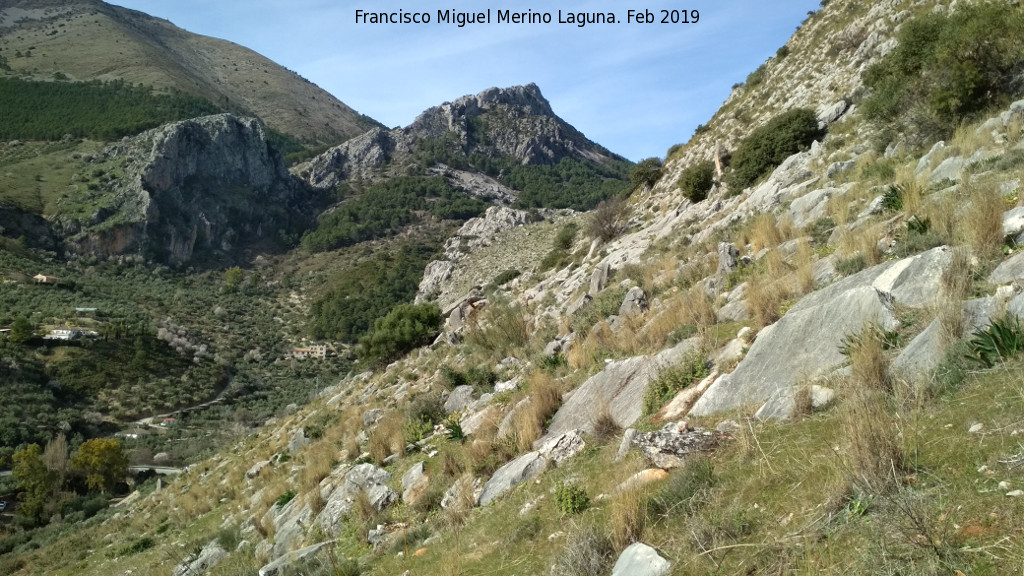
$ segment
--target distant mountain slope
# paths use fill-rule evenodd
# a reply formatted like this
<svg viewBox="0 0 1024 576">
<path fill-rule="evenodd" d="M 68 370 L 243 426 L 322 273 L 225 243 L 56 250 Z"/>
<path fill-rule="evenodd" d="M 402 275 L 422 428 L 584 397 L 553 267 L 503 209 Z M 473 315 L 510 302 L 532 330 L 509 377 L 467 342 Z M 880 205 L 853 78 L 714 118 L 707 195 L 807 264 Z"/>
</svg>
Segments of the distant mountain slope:
<svg viewBox="0 0 1024 576">
<path fill-rule="evenodd" d="M 377 129 L 329 150 L 296 170 L 313 188 L 330 189 L 347 180 L 375 180 L 394 176 L 427 172 L 445 175 L 456 186 L 476 196 L 507 202 L 514 199 L 520 206 L 587 209 L 623 189 L 631 163 L 588 139 L 579 131 L 556 115 L 538 87 L 532 84 L 501 89 L 491 88 L 476 95 L 468 95 L 426 110 L 409 126 L 388 131 Z"/>
<path fill-rule="evenodd" d="M 312 145 L 337 144 L 380 124 L 353 110 L 316 85 L 249 49 L 227 41 L 190 33 L 168 22 L 136 11 L 113 6 L 97 0 L 0 0 L 0 52 L 12 74 L 46 80 L 65 77 L 78 81 L 122 79 L 133 84 L 141 83 L 162 90 L 176 89 L 202 97 L 222 109 L 256 115 L 273 129 Z"/>
</svg>

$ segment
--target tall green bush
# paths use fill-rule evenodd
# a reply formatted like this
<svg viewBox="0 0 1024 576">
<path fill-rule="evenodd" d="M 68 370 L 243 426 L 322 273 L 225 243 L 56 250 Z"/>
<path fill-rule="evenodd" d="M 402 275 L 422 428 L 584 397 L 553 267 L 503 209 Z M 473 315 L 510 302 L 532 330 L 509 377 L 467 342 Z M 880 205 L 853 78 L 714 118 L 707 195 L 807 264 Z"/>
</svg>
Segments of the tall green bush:
<svg viewBox="0 0 1024 576">
<path fill-rule="evenodd" d="M 684 196 L 692 202 L 699 202 L 705 199 L 713 186 L 715 172 L 714 165 L 709 161 L 703 161 L 688 167 L 684 169 L 678 181 L 678 185 Z"/>
<path fill-rule="evenodd" d="M 441 311 L 435 303 L 426 304 L 403 304 L 396 307 L 383 318 L 377 320 L 371 332 L 360 340 L 358 350 L 360 358 L 371 363 L 387 363 L 416 348 L 428 344 L 436 336 L 442 323 Z"/>
<path fill-rule="evenodd" d="M 630 184 L 632 191 L 644 186 L 653 186 L 662 175 L 662 162 L 660 158 L 652 157 L 643 160 L 634 166 L 630 172 Z"/>
<path fill-rule="evenodd" d="M 731 190 L 736 193 L 749 186 L 778 166 L 789 156 L 809 147 L 813 141 L 821 137 L 824 133 L 819 128 L 815 112 L 809 109 L 799 108 L 784 113 L 772 119 L 765 125 L 753 131 L 740 145 L 732 156 L 731 163 L 732 168 L 727 180 Z"/>
<path fill-rule="evenodd" d="M 865 84 L 872 91 L 860 106 L 867 118 L 882 124 L 896 124 L 913 138 L 928 140 L 949 136 L 959 123 L 1022 91 L 1021 67 L 1024 63 L 1024 14 L 1019 7 L 1003 2 L 960 6 L 950 14 L 927 14 L 906 22 L 898 32 L 898 47 L 864 73 Z"/>
</svg>

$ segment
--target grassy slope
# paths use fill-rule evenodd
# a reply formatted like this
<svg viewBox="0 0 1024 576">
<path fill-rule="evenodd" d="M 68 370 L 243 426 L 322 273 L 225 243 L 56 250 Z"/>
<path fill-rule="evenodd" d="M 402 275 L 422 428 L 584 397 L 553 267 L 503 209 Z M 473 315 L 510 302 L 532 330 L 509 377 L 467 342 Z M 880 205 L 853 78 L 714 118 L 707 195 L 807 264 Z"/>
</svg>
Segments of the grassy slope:
<svg viewBox="0 0 1024 576">
<path fill-rule="evenodd" d="M 59 15 L 22 22 L 0 37 L 0 47 L 14 73 L 47 80 L 59 71 L 74 80 L 109 79 L 119 78 L 134 84 L 140 83 L 160 89 L 174 88 L 200 96 L 221 107 L 254 113 L 262 118 L 273 128 L 311 144 L 336 144 L 365 131 L 377 123 L 352 110 L 329 94 L 290 71 L 246 48 L 226 41 L 188 33 L 167 22 L 141 13 L 91 1 L 83 1 L 63 8 Z M 29 53 L 31 57 L 15 57 L 16 52 Z"/>
</svg>

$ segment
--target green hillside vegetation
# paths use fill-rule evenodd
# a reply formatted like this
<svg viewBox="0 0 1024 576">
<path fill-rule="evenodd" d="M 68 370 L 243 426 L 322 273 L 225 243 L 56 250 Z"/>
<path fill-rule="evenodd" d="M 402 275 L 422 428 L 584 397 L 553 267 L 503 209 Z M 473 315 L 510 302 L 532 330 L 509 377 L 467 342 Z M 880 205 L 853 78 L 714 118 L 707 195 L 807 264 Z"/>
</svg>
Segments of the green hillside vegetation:
<svg viewBox="0 0 1024 576">
<path fill-rule="evenodd" d="M 132 85 L 119 80 L 104 82 L 49 82 L 25 80 L 14 78 L 0 78 L 0 99 L 4 104 L 3 113 L 0 117 L 0 139 L 58 140 L 68 134 L 74 137 L 110 141 L 170 122 L 220 112 L 218 108 L 198 97 L 175 91 L 165 94 L 156 93 L 150 88 Z"/>
<path fill-rule="evenodd" d="M 613 160 L 603 163 L 599 163 L 566 157 L 554 165 L 516 165 L 509 168 L 503 183 L 520 192 L 517 208 L 568 208 L 576 210 L 590 210 L 603 200 L 629 192 L 628 180 L 631 164 L 624 161 Z"/>
<path fill-rule="evenodd" d="M 463 170 L 475 170 L 497 179 L 505 185 L 520 192 L 517 208 L 570 208 L 576 210 L 588 210 L 596 206 L 600 201 L 628 191 L 632 163 L 600 149 L 610 158 L 602 162 L 566 156 L 553 165 L 524 165 L 517 159 L 499 152 L 489 144 L 487 136 L 488 119 L 480 117 L 467 119 L 468 138 L 474 150 L 468 154 L 450 137 L 420 141 L 413 160 L 424 169 L 440 164 Z"/>
<path fill-rule="evenodd" d="M 948 137 L 961 122 L 976 118 L 978 114 L 1023 92 L 1020 77 L 1021 68 L 1024 64 L 1024 45 L 1019 41 L 1024 34 L 1024 13 L 1016 5 L 992 2 L 960 7 L 953 18 L 944 14 L 927 14 L 908 22 L 898 33 L 899 45 L 884 59 L 865 71 L 865 84 L 874 91 L 862 103 L 866 116 L 886 126 L 889 133 L 899 130 L 922 142 Z"/>
<path fill-rule="evenodd" d="M 222 275 L 214 271 L 199 274 L 173 273 L 165 268 L 82 261 L 72 266 L 0 250 L 0 276 L 5 282 L 0 289 L 0 328 L 28 322 L 34 335 L 27 340 L 0 338 L 0 376 L 8 401 L 0 402 L 0 461 L 17 446 L 32 442 L 43 443 L 61 429 L 85 439 L 111 430 L 120 423 L 208 401 L 221 395 L 227 404 L 188 416 L 196 422 L 196 430 L 180 432 L 186 437 L 196 433 L 202 441 L 166 444 L 169 438 L 149 438 L 138 445 L 187 457 L 222 440 L 201 430 L 214 422 L 235 421 L 248 425 L 265 420 L 286 404 L 304 399 L 318 377 L 346 370 L 349 362 L 340 358 L 299 365 L 274 363 L 291 349 L 285 338 L 301 330 L 305 314 L 280 307 L 258 272 L 247 271 L 239 285 L 230 289 Z M 72 325 L 99 332 L 97 339 L 66 343 L 46 343 L 41 337 L 50 328 Z M 61 286 L 33 285 L 30 276 L 42 270 L 62 278 Z M 172 318 L 178 343 L 172 345 L 164 319 Z M 274 317 L 294 318 L 296 329 L 283 329 Z M 78 307 L 96 308 L 96 312 L 76 313 Z M 196 359 L 196 349 L 205 346 L 206 353 Z M 177 350 L 186 340 L 191 348 Z"/>
<path fill-rule="evenodd" d="M 314 302 L 310 314 L 310 331 L 314 337 L 334 339 L 354 344 L 370 330 L 376 320 L 385 316 L 397 305 L 411 301 L 415 295 L 425 267 L 441 245 L 428 242 L 407 242 L 393 254 L 385 252 L 374 256 L 338 272 L 331 283 L 331 290 Z"/>
<path fill-rule="evenodd" d="M 365 191 L 350 198 L 333 210 L 322 215 L 314 229 L 307 232 L 302 239 L 302 246 L 313 252 L 331 250 L 395 234 L 404 227 L 419 220 L 421 214 L 426 213 L 442 220 L 466 220 L 482 213 L 486 207 L 485 203 L 455 190 L 442 177 L 400 177 L 372 185 Z M 352 191 L 347 185 L 344 190 Z"/>
</svg>

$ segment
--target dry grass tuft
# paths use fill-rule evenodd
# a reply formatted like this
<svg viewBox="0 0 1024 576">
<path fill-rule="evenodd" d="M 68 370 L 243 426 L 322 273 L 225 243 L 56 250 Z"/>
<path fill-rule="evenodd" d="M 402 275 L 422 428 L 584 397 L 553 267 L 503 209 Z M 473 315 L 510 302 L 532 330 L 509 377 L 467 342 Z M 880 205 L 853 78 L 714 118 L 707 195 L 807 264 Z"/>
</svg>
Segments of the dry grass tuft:
<svg viewBox="0 0 1024 576">
<path fill-rule="evenodd" d="M 957 236 L 960 242 L 971 247 L 974 255 L 985 261 L 994 260 L 1000 256 L 1004 239 L 1002 224 L 1002 217 L 1006 208 L 1005 203 L 997 187 L 993 183 L 975 184 L 966 181 L 961 187 L 962 192 L 968 197 L 969 204 L 959 220 L 960 224 Z"/>
<path fill-rule="evenodd" d="M 599 443 L 604 443 L 618 438 L 622 431 L 622 429 L 615 420 L 611 413 L 608 401 L 602 397 L 598 403 L 596 413 L 593 419 L 593 432 L 594 436 Z"/>
<path fill-rule="evenodd" d="M 793 417 L 799 417 L 813 413 L 813 405 L 812 390 L 810 385 L 801 385 L 796 390 L 794 397 Z"/>
<path fill-rule="evenodd" d="M 369 436 L 367 448 L 373 460 L 380 466 L 388 456 L 394 454 L 403 455 L 405 447 L 404 424 L 404 416 L 398 412 L 393 412 L 383 418 Z"/>
<path fill-rule="evenodd" d="M 781 307 L 788 295 L 783 284 L 776 282 L 755 280 L 749 283 L 745 294 L 747 309 L 752 319 L 758 328 L 772 324 L 782 316 Z"/>
<path fill-rule="evenodd" d="M 522 409 L 518 411 L 514 419 L 514 424 L 511 441 L 519 452 L 532 450 L 532 444 L 543 435 L 545 422 L 555 413 L 562 403 L 562 393 L 558 385 L 546 371 L 537 370 L 532 373 L 529 380 L 529 386 L 530 402 Z"/>
<path fill-rule="evenodd" d="M 801 239 L 795 256 L 794 263 L 796 267 L 794 285 L 794 289 L 795 295 L 801 295 L 806 294 L 814 290 L 814 285 L 813 254 L 810 245 L 806 239 Z"/>
<path fill-rule="evenodd" d="M 890 398 L 891 386 L 887 361 L 878 328 L 865 325 L 858 338 L 851 342 L 849 350 L 851 372 L 842 419 L 849 446 L 847 457 L 852 482 L 871 492 L 884 492 L 895 476 L 903 467 L 903 456 L 893 418 L 888 411 L 887 402 Z"/>
<path fill-rule="evenodd" d="M 966 247 L 956 247 L 953 251 L 951 263 L 942 276 L 942 293 L 939 299 L 937 316 L 940 326 L 943 339 L 945 344 L 952 344 L 964 336 L 968 328 L 968 321 L 964 314 L 962 303 L 969 295 L 971 288 L 973 271 L 972 270 L 970 250 Z"/>
<path fill-rule="evenodd" d="M 617 551 L 621 551 L 633 543 L 642 540 L 647 524 L 647 498 L 643 489 L 632 489 L 621 492 L 612 498 L 609 514 L 609 520 L 612 544 Z"/>
</svg>

